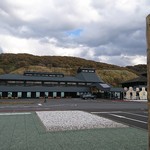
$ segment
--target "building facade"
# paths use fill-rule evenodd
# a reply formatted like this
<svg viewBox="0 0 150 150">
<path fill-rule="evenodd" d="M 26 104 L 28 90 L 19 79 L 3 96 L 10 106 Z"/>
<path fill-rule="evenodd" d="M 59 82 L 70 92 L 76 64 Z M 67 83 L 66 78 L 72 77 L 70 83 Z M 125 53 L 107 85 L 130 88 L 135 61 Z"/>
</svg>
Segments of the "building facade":
<svg viewBox="0 0 150 150">
<path fill-rule="evenodd" d="M 111 86 L 110 86 L 102 81 L 97 75 L 95 69 L 91 68 L 79 68 L 75 76 L 65 76 L 64 74 L 60 73 L 37 72 L 27 71 L 22 75 L 16 74 L 6 74 L 0 75 L 0 98 L 42 98 L 46 96 L 46 97 L 51 98 L 76 98 L 85 93 L 90 93 L 88 92 L 95 94 L 100 98 L 111 98 L 112 93 L 111 92 Z"/>
<path fill-rule="evenodd" d="M 147 99 L 147 73 L 142 73 L 140 76 L 131 80 L 129 80 L 125 82 L 122 83 L 122 87 L 124 88 L 124 98 L 130 100 L 136 100 L 140 99 L 143 100 Z"/>
</svg>

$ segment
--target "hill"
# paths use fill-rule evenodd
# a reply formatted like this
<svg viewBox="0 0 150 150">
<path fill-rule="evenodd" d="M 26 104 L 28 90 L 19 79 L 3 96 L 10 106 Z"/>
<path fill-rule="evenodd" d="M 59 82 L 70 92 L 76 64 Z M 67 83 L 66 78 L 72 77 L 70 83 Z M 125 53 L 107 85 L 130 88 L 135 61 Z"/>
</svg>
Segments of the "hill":
<svg viewBox="0 0 150 150">
<path fill-rule="evenodd" d="M 95 68 L 99 77 L 101 77 L 105 82 L 110 84 L 114 86 L 119 86 L 121 82 L 137 77 L 136 72 L 133 71 L 132 68 L 120 67 L 115 65 L 98 62 L 93 61 L 75 57 L 59 56 L 38 56 L 27 54 L 0 54 L 0 74 L 9 73 L 13 73 L 22 74 L 23 72 L 28 70 L 33 71 L 53 72 L 61 72 L 65 74 L 66 75 L 75 75 L 78 67 Z"/>
<path fill-rule="evenodd" d="M 147 72 L 147 65 L 145 64 L 140 64 L 138 65 L 130 66 L 126 66 L 127 68 L 131 70 L 137 74 L 140 74 L 144 72 Z"/>
</svg>

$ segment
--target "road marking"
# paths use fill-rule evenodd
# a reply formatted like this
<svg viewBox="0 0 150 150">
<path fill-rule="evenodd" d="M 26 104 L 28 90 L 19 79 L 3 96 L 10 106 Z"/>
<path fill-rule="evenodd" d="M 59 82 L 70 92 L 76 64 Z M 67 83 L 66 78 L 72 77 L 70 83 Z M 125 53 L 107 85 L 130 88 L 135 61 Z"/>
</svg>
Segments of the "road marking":
<svg viewBox="0 0 150 150">
<path fill-rule="evenodd" d="M 75 104 L 59 104 L 55 105 L 51 105 L 46 107 L 61 107 L 66 106 L 77 107 L 79 105 Z"/>
<path fill-rule="evenodd" d="M 27 113 L 29 112 L 25 113 L 0 113 L 0 116 L 5 115 L 5 116 L 10 115 L 28 115 L 32 113 Z"/>
<path fill-rule="evenodd" d="M 147 122 L 142 121 L 130 118 L 123 116 L 114 114 L 110 114 L 110 115 L 120 118 L 126 119 L 138 122 L 142 123 L 147 124 Z"/>
<path fill-rule="evenodd" d="M 109 113 L 107 114 L 112 113 L 122 113 L 122 111 L 111 111 L 107 112 L 90 112 L 94 114 L 98 114 Z"/>
<path fill-rule="evenodd" d="M 142 117 L 148 118 L 148 116 L 138 114 L 134 113 L 127 112 L 123 112 L 121 113 L 129 114 Z"/>
<path fill-rule="evenodd" d="M 103 114 L 108 113 L 108 114 L 111 113 L 122 113 L 134 115 L 147 118 L 149 117 L 147 116 L 134 113 L 127 112 L 119 111 L 111 111 L 109 112 L 92 112 L 90 113 L 97 114 L 101 114 L 105 113 Z"/>
</svg>

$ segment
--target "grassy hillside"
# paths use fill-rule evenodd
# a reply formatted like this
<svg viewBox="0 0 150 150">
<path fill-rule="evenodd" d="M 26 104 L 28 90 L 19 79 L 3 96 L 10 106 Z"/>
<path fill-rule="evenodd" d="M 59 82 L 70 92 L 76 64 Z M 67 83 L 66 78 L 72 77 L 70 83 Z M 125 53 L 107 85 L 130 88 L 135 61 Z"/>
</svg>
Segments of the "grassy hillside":
<svg viewBox="0 0 150 150">
<path fill-rule="evenodd" d="M 71 68 L 66 69 L 68 68 L 54 67 L 49 68 L 44 66 L 38 66 L 34 65 L 34 66 L 31 65 L 27 67 L 22 67 L 11 72 L 9 73 L 14 74 L 22 74 L 26 71 L 30 71 L 45 72 L 53 72 L 62 73 L 66 75 L 71 75 L 72 74 L 73 75 L 74 74 Z"/>
<path fill-rule="evenodd" d="M 125 67 L 131 70 L 135 73 L 140 74 L 144 72 L 147 72 L 147 65 L 143 64 L 138 64 L 140 65 L 128 66 Z"/>
<path fill-rule="evenodd" d="M 36 56 L 28 54 L 0 54 L 0 74 L 9 73 L 21 74 L 25 71 L 30 71 L 49 72 L 61 72 L 65 74 L 66 75 L 75 75 L 78 67 L 95 68 L 99 77 L 100 77 L 106 82 L 114 86 L 119 86 L 119 83 L 137 77 L 136 73 L 132 70 L 132 68 L 121 67 L 114 65 L 98 62 L 93 61 L 74 57 L 69 57 L 63 56 L 65 57 L 57 56 Z"/>
<path fill-rule="evenodd" d="M 34 65 L 41 66 L 45 66 L 49 68 L 53 67 L 68 68 L 77 68 L 83 66 L 81 67 L 86 67 L 106 69 L 106 68 L 109 69 L 109 68 L 114 69 L 120 69 L 120 67 L 114 65 L 103 63 L 93 61 L 79 58 L 74 57 L 58 56 L 37 56 L 26 54 L 0 54 L 0 69 L 1 67 L 4 71 L 5 72 L 10 72 L 22 67 L 27 67 L 31 65 L 34 66 Z"/>
<path fill-rule="evenodd" d="M 121 86 L 120 83 L 126 81 L 137 77 L 137 75 L 133 73 L 128 71 L 129 70 L 97 70 L 97 73 L 101 79 L 107 83 L 111 84 L 113 86 Z"/>
</svg>

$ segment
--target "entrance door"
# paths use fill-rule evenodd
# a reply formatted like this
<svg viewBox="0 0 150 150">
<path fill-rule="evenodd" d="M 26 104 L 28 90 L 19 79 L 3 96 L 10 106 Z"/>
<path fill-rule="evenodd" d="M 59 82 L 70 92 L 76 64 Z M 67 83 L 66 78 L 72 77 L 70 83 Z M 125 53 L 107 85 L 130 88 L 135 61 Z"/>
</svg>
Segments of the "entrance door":
<svg viewBox="0 0 150 150">
<path fill-rule="evenodd" d="M 61 92 L 61 98 L 65 97 L 64 96 L 64 92 Z"/>
<path fill-rule="evenodd" d="M 17 92 L 12 92 L 12 97 L 15 98 L 17 97 Z"/>
<path fill-rule="evenodd" d="M 57 92 L 53 92 L 53 97 L 57 98 L 55 97 L 57 97 Z"/>
<path fill-rule="evenodd" d="M 31 98 L 36 98 L 36 92 L 31 92 Z"/>
<path fill-rule="evenodd" d="M 40 96 L 40 92 L 36 92 L 36 98 L 39 98 Z"/>
<path fill-rule="evenodd" d="M 8 98 L 8 92 L 2 92 L 2 97 L 6 98 L 7 96 Z"/>
<path fill-rule="evenodd" d="M 17 96 L 18 94 L 18 98 L 21 98 L 22 96 L 22 92 L 18 92 Z"/>
<path fill-rule="evenodd" d="M 27 98 L 31 98 L 31 92 L 27 92 Z"/>
<path fill-rule="evenodd" d="M 27 98 L 27 92 L 22 92 L 22 98 Z"/>
<path fill-rule="evenodd" d="M 8 98 L 12 98 L 12 92 L 8 92 Z"/>
</svg>

